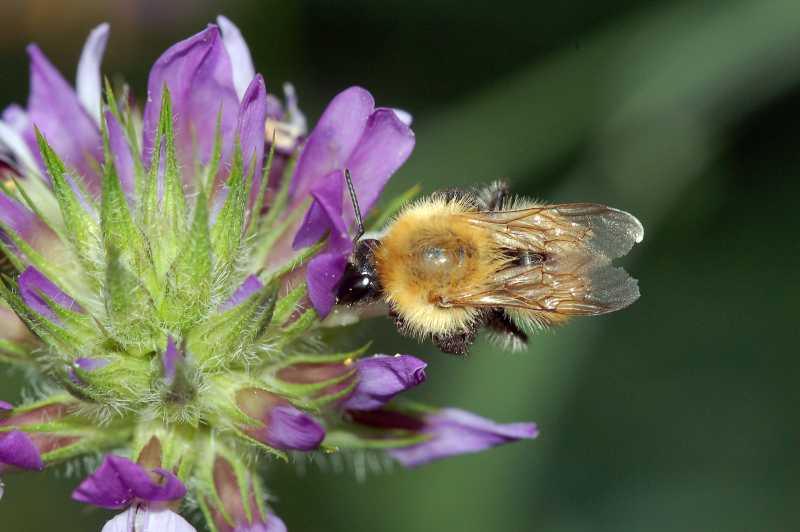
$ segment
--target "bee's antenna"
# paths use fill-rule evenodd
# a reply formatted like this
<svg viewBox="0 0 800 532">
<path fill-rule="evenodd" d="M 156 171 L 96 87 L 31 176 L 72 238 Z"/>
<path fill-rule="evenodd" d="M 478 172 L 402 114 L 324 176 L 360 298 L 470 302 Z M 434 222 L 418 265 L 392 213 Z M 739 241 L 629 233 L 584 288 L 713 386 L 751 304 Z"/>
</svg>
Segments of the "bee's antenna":
<svg viewBox="0 0 800 532">
<path fill-rule="evenodd" d="M 349 169 L 345 169 L 344 171 L 346 183 L 347 183 L 349 193 L 354 210 L 355 220 L 357 224 L 357 234 L 354 239 L 354 246 L 361 238 L 365 232 L 363 221 L 360 209 Z"/>
</svg>

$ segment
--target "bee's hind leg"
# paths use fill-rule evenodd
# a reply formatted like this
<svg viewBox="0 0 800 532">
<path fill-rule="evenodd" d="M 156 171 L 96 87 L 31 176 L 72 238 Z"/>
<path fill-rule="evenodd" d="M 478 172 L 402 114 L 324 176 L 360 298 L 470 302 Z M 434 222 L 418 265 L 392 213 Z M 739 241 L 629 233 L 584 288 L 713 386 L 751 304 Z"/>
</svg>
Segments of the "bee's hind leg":
<svg viewBox="0 0 800 532">
<path fill-rule="evenodd" d="M 445 335 L 436 334 L 432 336 L 432 342 L 445 353 L 462 356 L 468 354 L 469 349 L 474 342 L 478 331 L 477 327 L 456 333 Z"/>
<path fill-rule="evenodd" d="M 491 334 L 492 339 L 497 343 L 501 344 L 505 348 L 514 351 L 518 351 L 526 348 L 528 341 L 528 335 L 515 324 L 502 309 L 496 309 L 490 312 L 486 319 L 486 324 Z"/>
</svg>

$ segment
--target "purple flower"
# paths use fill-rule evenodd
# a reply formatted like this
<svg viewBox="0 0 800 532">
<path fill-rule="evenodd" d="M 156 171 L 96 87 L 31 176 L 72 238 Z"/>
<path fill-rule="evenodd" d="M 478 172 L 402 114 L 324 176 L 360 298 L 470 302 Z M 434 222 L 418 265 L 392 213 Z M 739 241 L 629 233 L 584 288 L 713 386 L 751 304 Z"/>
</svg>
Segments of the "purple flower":
<svg viewBox="0 0 800 532">
<path fill-rule="evenodd" d="M 39 450 L 29 435 L 20 431 L 13 430 L 9 432 L 0 432 L 0 472 L 6 465 L 28 470 L 42 470 L 44 466 Z"/>
<path fill-rule="evenodd" d="M 167 508 L 152 508 L 146 505 L 133 505 L 126 511 L 117 515 L 106 523 L 101 532 L 196 532 L 196 529 L 179 515 Z"/>
<path fill-rule="evenodd" d="M 334 290 L 342 275 L 350 249 L 348 229 L 354 219 L 354 214 L 343 192 L 343 170 L 349 168 L 363 215 L 372 207 L 389 178 L 406 160 L 414 147 L 414 134 L 393 109 L 375 108 L 373 99 L 369 92 L 359 87 L 352 87 L 337 95 L 327 107 L 304 146 L 292 179 L 290 193 L 293 201 L 297 204 L 310 194 L 315 198 L 294 241 L 294 247 L 308 246 L 330 231 L 327 249 L 309 262 L 307 276 L 310 299 L 321 316 L 327 315 L 335 302 Z"/>
<path fill-rule="evenodd" d="M 414 445 L 392 449 L 388 453 L 406 467 L 415 467 L 440 459 L 463 454 L 476 453 L 503 444 L 525 439 L 535 439 L 538 435 L 538 429 L 535 423 L 521 423 L 499 424 L 466 411 L 450 408 L 420 414 L 386 410 L 368 412 L 350 411 L 352 419 L 357 423 L 385 430 L 401 430 L 426 436 L 426 440 Z"/>
<path fill-rule="evenodd" d="M 57 316 L 48 303 L 42 296 L 43 295 L 59 306 L 72 311 L 82 312 L 82 308 L 69 296 L 34 267 L 30 266 L 19 275 L 18 282 L 21 297 L 27 306 L 32 310 L 52 321 L 57 321 Z"/>
<path fill-rule="evenodd" d="M 179 479 L 171 472 L 160 468 L 150 471 L 130 460 L 116 455 L 107 455 L 99 468 L 79 485 L 72 495 L 74 500 L 109 509 L 119 509 L 124 508 L 135 502 L 167 502 L 181 499 L 186 493 L 186 489 Z"/>
<path fill-rule="evenodd" d="M 426 363 L 410 355 L 376 355 L 371 357 L 360 359 L 357 363 L 358 375 L 359 380 L 353 393 L 343 404 L 343 408 L 350 410 L 373 410 L 383 406 L 399 393 L 424 382 Z"/>
<path fill-rule="evenodd" d="M 247 415 L 262 422 L 263 427 L 257 428 L 245 428 L 244 431 L 251 437 L 276 449 L 310 451 L 318 448 L 325 436 L 325 430 L 314 418 L 290 405 L 287 401 L 276 395 L 260 389 L 248 388 L 239 391 L 236 396 L 238 406 Z"/>
<path fill-rule="evenodd" d="M 267 101 L 264 80 L 259 74 L 243 84 L 250 71 L 242 76 L 241 55 L 237 53 L 236 73 L 227 48 L 234 45 L 224 43 L 218 27 L 210 24 L 207 29 L 170 47 L 154 64 L 148 80 L 148 99 L 144 110 L 143 141 L 145 163 L 149 163 L 154 149 L 161 105 L 161 94 L 164 87 L 168 87 L 171 97 L 178 159 L 182 166 L 185 180 L 191 180 L 191 170 L 197 162 L 207 164 L 212 156 L 217 128 L 216 116 L 218 112 L 222 147 L 221 168 L 227 168 L 231 159 L 235 135 L 239 134 L 246 168 L 249 172 L 251 163 L 255 159 L 254 177 L 260 177 L 263 155 Z M 241 85 L 239 94 L 233 78 Z"/>
<path fill-rule="evenodd" d="M 27 109 L 28 125 L 21 134 L 30 150 L 38 155 L 32 128 L 37 126 L 64 161 L 79 172 L 90 191 L 99 193 L 100 183 L 97 163 L 102 161 L 102 144 L 99 125 L 100 115 L 100 63 L 108 33 L 108 24 L 102 24 L 91 33 L 84 48 L 78 70 L 77 94 L 36 45 L 29 45 L 28 51 L 31 62 L 30 92 Z M 44 172 L 44 167 L 40 165 L 40 169 Z"/>
</svg>

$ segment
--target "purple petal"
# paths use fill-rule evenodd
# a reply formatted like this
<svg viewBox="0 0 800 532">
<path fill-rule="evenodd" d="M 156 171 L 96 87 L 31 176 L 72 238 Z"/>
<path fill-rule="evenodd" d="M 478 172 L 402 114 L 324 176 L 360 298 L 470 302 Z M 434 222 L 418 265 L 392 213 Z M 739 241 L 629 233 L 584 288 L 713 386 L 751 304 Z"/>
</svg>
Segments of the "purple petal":
<svg viewBox="0 0 800 532">
<path fill-rule="evenodd" d="M 359 380 L 353 393 L 343 404 L 344 408 L 350 410 L 373 410 L 379 408 L 387 403 L 399 393 L 424 382 L 426 363 L 419 359 L 409 355 L 398 355 L 394 356 L 376 355 L 371 357 L 360 359 L 357 363 Z"/>
<path fill-rule="evenodd" d="M 405 125 L 410 127 L 413 122 L 413 116 L 408 112 L 404 110 L 396 108 L 392 108 L 392 110 L 400 121 Z"/>
<path fill-rule="evenodd" d="M 101 532 L 133 532 L 137 531 L 150 532 L 196 532 L 196 529 L 178 514 L 166 508 L 151 508 L 144 505 L 134 505 L 126 511 L 117 515 L 106 523 Z"/>
<path fill-rule="evenodd" d="M 36 215 L 19 203 L 8 196 L 0 189 L 0 223 L 7 226 L 23 239 L 30 243 L 35 233 L 41 229 L 41 223 Z M 10 242 L 7 238 L 3 237 L 5 242 Z M 2 229 L 0 229 L 0 236 L 2 236 Z"/>
<path fill-rule="evenodd" d="M 154 471 L 162 477 L 163 482 L 155 482 L 144 468 L 128 459 L 113 455 L 107 455 L 98 469 L 78 486 L 72 495 L 72 499 L 82 502 L 109 509 L 121 509 L 137 500 L 149 502 L 170 501 L 182 498 L 186 493 L 186 489 L 177 477 L 169 471 L 158 469 Z"/>
<path fill-rule="evenodd" d="M 478 452 L 499 445 L 523 439 L 532 439 L 538 436 L 537 426 L 532 423 L 499 424 L 471 413 L 456 409 L 444 409 L 425 417 L 426 426 L 422 432 L 430 436 L 429 440 L 409 447 L 392 449 L 389 454 L 407 467 L 415 467 L 439 459 L 457 455 Z"/>
<path fill-rule="evenodd" d="M 377 109 L 370 117 L 358 146 L 350 157 L 347 163 L 362 212 L 365 215 L 376 201 L 392 174 L 404 163 L 411 153 L 415 144 L 415 137 L 412 131 L 399 119 L 394 111 L 389 109 Z M 353 220 L 352 213 L 345 210 L 345 220 Z"/>
<path fill-rule="evenodd" d="M 96 27 L 90 34 L 82 51 L 78 66 L 76 80 L 76 90 L 80 101 L 88 113 L 99 125 L 101 120 L 102 96 L 102 86 L 100 68 L 109 33 L 109 24 L 103 23 Z"/>
<path fill-rule="evenodd" d="M 275 514 L 270 514 L 267 520 L 266 527 L 264 532 L 287 532 L 287 528 L 283 521 Z"/>
<path fill-rule="evenodd" d="M 239 112 L 238 129 L 244 161 L 245 176 L 251 170 L 250 165 L 255 159 L 255 167 L 253 171 L 252 198 L 255 198 L 260 184 L 264 154 L 265 136 L 265 127 L 267 115 L 267 98 L 266 87 L 262 76 L 258 75 L 252 80 L 244 95 Z"/>
<path fill-rule="evenodd" d="M 299 134 L 304 136 L 307 131 L 307 123 L 306 118 L 300 109 L 298 103 L 298 98 L 293 84 L 286 82 L 283 86 L 284 93 L 286 101 L 286 110 L 289 116 L 289 125 Z"/>
<path fill-rule="evenodd" d="M 347 262 L 347 255 L 335 250 L 335 251 L 322 253 L 312 258 L 307 267 L 307 279 L 309 298 L 320 317 L 323 318 L 329 314 L 336 300 L 336 295 L 335 291 L 345 270 Z"/>
<path fill-rule="evenodd" d="M 311 192 L 314 200 L 302 223 L 293 243 L 294 248 L 307 246 L 317 242 L 326 232 L 330 231 L 327 247 L 310 261 L 307 268 L 307 279 L 310 300 L 320 316 L 325 317 L 330 311 L 335 302 L 335 290 L 344 271 L 352 246 L 342 214 L 343 172 L 337 169 L 318 182 Z"/>
<path fill-rule="evenodd" d="M 327 107 L 305 144 L 293 176 L 290 190 L 291 196 L 296 202 L 305 198 L 316 181 L 338 169 L 343 169 L 358 144 L 365 129 L 370 115 L 374 108 L 374 101 L 370 93 L 359 87 L 352 87 L 337 95 Z"/>
<path fill-rule="evenodd" d="M 27 113 L 16 104 L 12 104 L 4 110 L 0 124 L 0 153 L 11 154 L 16 162 L 20 165 L 22 170 L 26 172 L 38 172 L 39 166 L 33 152 L 36 148 L 35 136 Z"/>
<path fill-rule="evenodd" d="M 149 162 L 153 151 L 160 113 L 162 89 L 166 84 L 171 94 L 178 157 L 185 173 L 195 167 L 195 156 L 203 165 L 210 160 L 213 150 L 217 121 L 217 113 L 221 111 L 221 132 L 223 143 L 221 167 L 225 168 L 231 153 L 233 136 L 236 128 L 239 103 L 233 83 L 231 63 L 216 26 L 210 25 L 207 29 L 170 47 L 156 62 L 151 70 L 148 82 L 148 97 L 144 112 L 143 139 L 145 162 Z"/>
<path fill-rule="evenodd" d="M 164 380 L 168 385 L 173 383 L 177 372 L 177 366 L 180 356 L 180 354 L 171 335 L 168 339 L 167 349 L 162 356 L 162 360 Z"/>
<path fill-rule="evenodd" d="M 31 61 L 31 85 L 28 106 L 30 121 L 41 131 L 55 151 L 68 166 L 77 169 L 90 191 L 96 194 L 100 189 L 100 180 L 96 168 L 98 161 L 102 161 L 102 141 L 98 126 L 86 111 L 73 90 L 60 74 L 52 65 L 37 46 L 29 45 L 28 50 Z"/>
<path fill-rule="evenodd" d="M 14 409 L 13 405 L 5 401 L 0 400 L 0 411 L 9 411 Z"/>
<path fill-rule="evenodd" d="M 55 312 L 50 308 L 45 300 L 39 293 L 43 294 L 55 303 L 62 307 L 73 311 L 82 312 L 83 310 L 71 297 L 66 294 L 57 286 L 34 267 L 30 266 L 19 275 L 18 284 L 21 297 L 27 306 L 39 314 L 51 320 L 57 320 Z"/>
<path fill-rule="evenodd" d="M 135 187 L 134 166 L 134 157 L 131 151 L 124 132 L 121 126 L 112 112 L 107 111 L 105 115 L 108 130 L 110 151 L 112 155 L 114 165 L 123 190 L 128 198 L 133 197 Z"/>
<path fill-rule="evenodd" d="M 230 58 L 233 72 L 233 81 L 237 94 L 240 99 L 244 99 L 245 92 L 255 76 L 255 70 L 249 49 L 238 27 L 232 23 L 229 19 L 224 16 L 217 16 L 217 22 L 221 30 L 224 46 Z"/>
<path fill-rule="evenodd" d="M 315 244 L 319 240 L 329 231 L 332 231 L 331 238 L 348 239 L 346 226 L 342 218 L 344 174 L 341 170 L 335 170 L 317 182 L 311 191 L 314 201 L 306 214 L 293 242 L 293 247 L 297 249 Z"/>
<path fill-rule="evenodd" d="M 310 451 L 318 448 L 325 436 L 325 431 L 315 419 L 291 406 L 277 406 L 271 409 L 268 418 L 265 422 L 266 426 L 260 433 L 264 443 L 281 450 L 291 450 Z"/>
<path fill-rule="evenodd" d="M 231 297 L 231 298 L 220 307 L 220 311 L 226 311 L 245 302 L 251 296 L 263 288 L 263 284 L 259 281 L 258 277 L 254 275 L 250 275 Z"/>
<path fill-rule="evenodd" d="M 20 431 L 10 431 L 12 432 L 0 433 L 0 464 L 13 466 L 21 469 L 34 470 L 42 470 L 44 465 L 38 450 L 28 434 Z"/>
</svg>

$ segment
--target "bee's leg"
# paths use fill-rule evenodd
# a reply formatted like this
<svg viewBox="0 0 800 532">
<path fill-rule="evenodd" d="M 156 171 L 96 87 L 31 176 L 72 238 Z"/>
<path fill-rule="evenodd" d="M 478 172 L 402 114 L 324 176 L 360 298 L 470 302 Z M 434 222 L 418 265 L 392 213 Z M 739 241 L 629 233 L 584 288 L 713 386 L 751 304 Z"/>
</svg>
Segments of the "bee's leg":
<svg viewBox="0 0 800 532">
<path fill-rule="evenodd" d="M 477 203 L 480 210 L 489 211 L 495 211 L 503 209 L 510 197 L 510 190 L 507 182 L 503 180 L 498 180 L 477 189 L 475 193 Z"/>
<path fill-rule="evenodd" d="M 462 356 L 468 354 L 469 349 L 474 342 L 479 328 L 477 327 L 457 333 L 446 335 L 432 335 L 432 342 L 445 353 Z"/>
<path fill-rule="evenodd" d="M 491 330 L 493 338 L 507 348 L 515 351 L 523 349 L 527 346 L 528 339 L 528 335 L 515 324 L 502 309 L 495 309 L 486 317 L 486 326 Z"/>
</svg>

